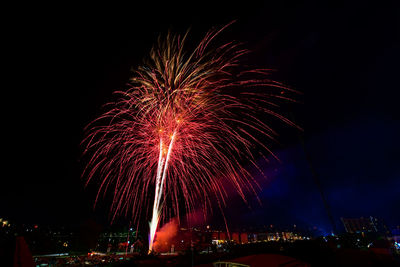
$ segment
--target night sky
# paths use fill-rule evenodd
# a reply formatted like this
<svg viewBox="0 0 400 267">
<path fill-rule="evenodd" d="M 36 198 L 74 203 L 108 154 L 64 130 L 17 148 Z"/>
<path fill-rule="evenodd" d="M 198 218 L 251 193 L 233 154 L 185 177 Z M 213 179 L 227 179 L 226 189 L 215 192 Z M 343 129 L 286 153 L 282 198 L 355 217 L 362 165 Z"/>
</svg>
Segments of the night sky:
<svg viewBox="0 0 400 267">
<path fill-rule="evenodd" d="M 253 52 L 247 59 L 251 65 L 278 70 L 271 77 L 303 92 L 299 104 L 289 105 L 281 112 L 305 129 L 303 133 L 287 127 L 279 127 L 281 144 L 270 144 L 282 162 L 260 163 L 268 177 L 260 194 L 262 206 L 256 203 L 249 210 L 233 196 L 232 201 L 241 213 L 227 211 L 227 219 L 244 225 L 283 224 L 301 224 L 318 227 L 329 233 L 331 227 L 310 171 L 310 163 L 318 175 L 335 219 L 340 229 L 340 217 L 376 216 L 392 227 L 400 224 L 400 115 L 398 103 L 400 97 L 398 80 L 400 56 L 399 27 L 399 7 L 394 5 L 355 3 L 323 5 L 309 2 L 290 4 L 286 1 L 267 1 L 262 5 L 249 2 L 217 4 L 213 1 L 182 5 L 167 3 L 160 5 L 153 3 L 119 7 L 98 4 L 91 6 L 34 6 L 14 7 L 4 11 L 10 15 L 3 33 L 3 64 L 5 68 L 2 92 L 2 122 L 3 142 L 2 179 L 0 189 L 0 216 L 20 223 L 63 224 L 78 224 L 88 219 L 107 224 L 107 212 L 106 204 L 93 211 L 94 188 L 84 189 L 81 178 L 82 166 L 80 143 L 84 135 L 83 127 L 102 112 L 102 105 L 111 100 L 113 91 L 126 88 L 132 69 L 142 63 L 159 34 L 171 29 L 182 33 L 191 27 L 191 39 L 198 40 L 213 26 L 222 26 L 233 20 L 238 20 L 218 38 L 222 41 L 238 40 Z M 306 161 L 305 150 L 311 157 Z"/>
</svg>

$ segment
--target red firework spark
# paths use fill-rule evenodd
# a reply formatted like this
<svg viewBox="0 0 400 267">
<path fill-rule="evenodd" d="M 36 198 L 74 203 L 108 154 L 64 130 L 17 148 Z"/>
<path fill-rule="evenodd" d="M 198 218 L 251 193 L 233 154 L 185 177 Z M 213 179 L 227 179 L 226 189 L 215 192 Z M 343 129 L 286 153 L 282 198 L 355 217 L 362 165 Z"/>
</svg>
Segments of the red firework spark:
<svg viewBox="0 0 400 267">
<path fill-rule="evenodd" d="M 239 48 L 239 44 L 231 42 L 213 49 L 209 48 L 211 40 L 225 28 L 209 31 L 192 53 L 187 53 L 184 48 L 187 32 L 183 37 L 174 35 L 169 33 L 164 40 L 159 38 L 158 43 L 151 51 L 149 60 L 136 70 L 129 90 L 116 92 L 120 97 L 117 101 L 108 104 L 108 111 L 89 125 L 84 143 L 87 151 L 91 151 L 91 157 L 85 171 L 88 183 L 94 176 L 102 177 L 96 202 L 101 192 L 105 192 L 111 187 L 114 193 L 111 209 L 114 218 L 124 212 L 132 211 L 134 221 L 138 220 L 142 210 L 153 206 L 149 242 L 151 247 L 161 215 L 166 213 L 165 205 L 179 218 L 179 204 L 182 197 L 187 215 L 201 204 L 204 210 L 211 210 L 211 199 L 216 199 L 221 207 L 225 206 L 226 194 L 222 182 L 227 180 L 246 202 L 245 192 L 256 192 L 257 184 L 247 170 L 242 166 L 242 162 L 249 162 L 256 166 L 255 146 L 260 146 L 271 153 L 267 146 L 259 140 L 261 135 L 273 139 L 276 134 L 267 124 L 265 115 L 268 114 L 296 127 L 293 123 L 275 111 L 279 108 L 277 100 L 290 100 L 281 92 L 295 92 L 281 84 L 266 78 L 271 71 L 267 69 L 252 69 L 243 71 L 239 59 L 249 51 Z M 154 202 L 148 204 L 147 197 L 154 192 Z"/>
</svg>

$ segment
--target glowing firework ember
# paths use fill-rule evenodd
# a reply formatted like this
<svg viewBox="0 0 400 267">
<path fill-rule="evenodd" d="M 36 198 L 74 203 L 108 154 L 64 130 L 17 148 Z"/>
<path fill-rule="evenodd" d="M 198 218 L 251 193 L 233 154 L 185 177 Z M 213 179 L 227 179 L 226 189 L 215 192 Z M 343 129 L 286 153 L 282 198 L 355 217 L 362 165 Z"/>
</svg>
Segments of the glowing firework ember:
<svg viewBox="0 0 400 267">
<path fill-rule="evenodd" d="M 257 185 L 247 170 L 242 166 L 243 162 L 249 162 L 256 166 L 256 158 L 253 154 L 257 145 L 269 152 L 268 147 L 259 139 L 263 137 L 273 138 L 276 134 L 265 122 L 265 115 L 270 115 L 294 126 L 294 124 L 274 111 L 278 108 L 277 100 L 291 100 L 286 95 L 294 91 L 266 78 L 270 70 L 263 69 L 243 70 L 238 59 L 249 51 L 240 49 L 238 44 L 231 42 L 210 50 L 210 43 L 222 29 L 209 31 L 192 53 L 187 53 L 184 49 L 187 34 L 182 37 L 168 34 L 165 40 L 159 39 L 158 43 L 151 51 L 149 60 L 135 72 L 131 88 L 123 92 L 117 92 L 120 96 L 119 100 L 108 104 L 109 110 L 91 124 L 84 142 L 87 150 L 93 151 L 86 170 L 88 182 L 96 175 L 102 178 L 97 198 L 109 188 L 113 188 L 113 200 L 111 208 L 114 219 L 118 214 L 132 212 L 134 221 L 138 221 L 143 211 L 147 212 L 152 205 L 152 215 L 150 225 L 149 248 L 151 252 L 156 231 L 161 218 L 166 215 L 179 217 L 179 204 L 184 205 L 187 214 L 200 206 L 206 211 L 211 209 L 211 201 L 216 200 L 221 209 L 225 204 L 227 194 L 222 183 L 229 182 L 245 201 L 245 192 L 255 192 Z M 154 201 L 148 201 L 155 187 Z"/>
</svg>

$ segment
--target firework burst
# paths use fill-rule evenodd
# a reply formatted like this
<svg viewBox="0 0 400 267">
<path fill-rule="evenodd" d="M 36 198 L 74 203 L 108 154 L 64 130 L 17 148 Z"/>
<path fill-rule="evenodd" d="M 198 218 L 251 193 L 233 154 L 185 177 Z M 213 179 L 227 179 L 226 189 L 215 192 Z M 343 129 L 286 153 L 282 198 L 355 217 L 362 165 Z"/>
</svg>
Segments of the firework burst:
<svg viewBox="0 0 400 267">
<path fill-rule="evenodd" d="M 179 36 L 169 33 L 165 39 L 159 38 L 158 43 L 154 46 L 146 63 L 135 71 L 129 90 L 116 92 L 120 96 L 118 100 L 107 105 L 107 111 L 89 125 L 84 143 L 87 151 L 91 151 L 89 163 L 84 173 L 88 182 L 95 177 L 101 177 L 97 199 L 101 194 L 109 189 L 113 190 L 113 201 L 111 207 L 113 217 L 131 212 L 134 221 L 138 221 L 143 211 L 152 212 L 150 225 L 149 248 L 151 250 L 157 228 L 161 217 L 168 214 L 179 217 L 180 210 L 179 206 L 183 204 L 188 214 L 200 205 L 205 210 L 211 210 L 212 200 L 216 200 L 222 208 L 225 204 L 227 195 L 224 189 L 223 181 L 230 183 L 245 201 L 246 192 L 256 192 L 257 184 L 242 164 L 247 161 L 255 166 L 259 153 L 255 147 L 262 147 L 270 154 L 268 147 L 260 140 L 260 136 L 273 139 L 276 134 L 267 124 L 265 120 L 267 114 L 295 127 L 292 122 L 277 113 L 278 100 L 290 100 L 283 92 L 294 92 L 283 85 L 266 78 L 271 71 L 266 69 L 256 69 L 244 70 L 239 61 L 248 51 L 240 48 L 239 44 L 231 42 L 212 49 L 210 43 L 221 30 L 210 30 L 192 52 L 184 51 L 187 35 Z"/>
</svg>

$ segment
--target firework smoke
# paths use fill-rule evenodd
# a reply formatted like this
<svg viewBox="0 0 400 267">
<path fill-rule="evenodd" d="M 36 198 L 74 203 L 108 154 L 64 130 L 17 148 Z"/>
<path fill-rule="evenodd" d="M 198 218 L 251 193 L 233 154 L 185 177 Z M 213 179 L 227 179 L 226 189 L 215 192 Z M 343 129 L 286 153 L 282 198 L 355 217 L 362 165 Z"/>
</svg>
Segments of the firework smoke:
<svg viewBox="0 0 400 267">
<path fill-rule="evenodd" d="M 164 224 L 157 232 L 157 238 L 153 245 L 153 247 L 154 251 L 159 252 L 169 252 L 172 244 L 176 245 L 175 239 L 180 236 L 178 236 L 179 226 L 177 219 L 172 219 L 172 220 Z"/>
<path fill-rule="evenodd" d="M 288 124 L 295 126 L 292 122 L 277 113 L 279 100 L 292 100 L 286 95 L 295 92 L 282 85 L 267 78 L 271 70 L 263 69 L 242 70 L 239 59 L 249 51 L 239 48 L 239 44 L 231 42 L 212 49 L 210 43 L 225 27 L 219 30 L 210 30 L 190 54 L 185 49 L 187 34 L 182 37 L 169 33 L 165 39 L 159 38 L 157 45 L 151 50 L 150 57 L 143 66 L 139 67 L 135 72 L 129 90 L 116 92 L 120 97 L 117 101 L 108 104 L 108 110 L 88 126 L 88 134 L 84 141 L 87 151 L 91 151 L 89 161 L 85 173 L 89 183 L 95 176 L 102 177 L 96 201 L 100 195 L 110 189 L 114 191 L 111 209 L 113 217 L 132 211 L 133 221 L 137 222 L 152 205 L 152 215 L 150 224 L 149 247 L 151 251 L 155 234 L 162 217 L 180 217 L 180 205 L 185 207 L 185 213 L 189 214 L 200 205 L 205 212 L 211 209 L 211 202 L 216 201 L 221 209 L 225 206 L 226 194 L 222 185 L 224 181 L 230 182 L 244 201 L 246 192 L 256 192 L 257 185 L 247 170 L 242 166 L 243 162 L 250 163 L 256 166 L 256 159 L 262 155 L 256 147 L 261 147 L 270 154 L 269 148 L 259 139 L 266 137 L 273 139 L 278 134 L 267 125 L 265 120 L 268 116 L 277 118 Z"/>
</svg>

